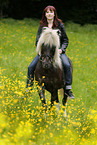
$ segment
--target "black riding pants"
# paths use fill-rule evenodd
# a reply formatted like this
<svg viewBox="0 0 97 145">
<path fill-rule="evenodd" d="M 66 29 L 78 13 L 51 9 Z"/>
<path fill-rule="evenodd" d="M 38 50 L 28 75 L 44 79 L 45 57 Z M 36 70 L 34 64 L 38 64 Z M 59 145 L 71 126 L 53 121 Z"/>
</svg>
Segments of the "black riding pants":
<svg viewBox="0 0 97 145">
<path fill-rule="evenodd" d="M 66 81 L 66 85 L 68 89 L 71 89 L 72 77 L 71 71 L 70 64 L 68 60 L 68 58 L 64 52 L 62 55 L 61 53 L 61 57 L 60 55 L 62 62 L 65 75 L 66 73 L 65 77 Z M 37 55 L 33 60 L 29 66 L 28 69 L 27 82 L 27 86 L 26 87 L 30 86 L 30 88 L 33 84 L 34 76 L 34 72 L 39 59 L 39 55 Z"/>
</svg>

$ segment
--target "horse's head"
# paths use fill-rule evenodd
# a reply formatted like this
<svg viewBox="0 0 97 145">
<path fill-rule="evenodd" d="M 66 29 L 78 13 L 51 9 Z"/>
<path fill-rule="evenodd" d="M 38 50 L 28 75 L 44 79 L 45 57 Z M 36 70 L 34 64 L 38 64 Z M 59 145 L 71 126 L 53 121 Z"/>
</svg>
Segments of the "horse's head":
<svg viewBox="0 0 97 145">
<path fill-rule="evenodd" d="M 49 28 L 45 28 L 47 29 L 44 29 L 39 39 L 37 46 L 37 52 L 40 53 L 41 57 L 40 58 L 43 66 L 45 67 L 45 66 L 49 68 L 53 65 L 55 66 L 59 66 L 61 69 L 61 62 L 58 50 L 60 47 L 60 41 L 58 33 L 58 30 L 54 30 Z"/>
<path fill-rule="evenodd" d="M 55 49 L 57 47 L 54 46 L 50 47 L 50 45 L 46 45 L 42 44 L 42 48 L 41 53 L 40 60 L 42 64 L 43 68 L 48 69 L 52 68 L 53 66 L 54 59 Z"/>
</svg>

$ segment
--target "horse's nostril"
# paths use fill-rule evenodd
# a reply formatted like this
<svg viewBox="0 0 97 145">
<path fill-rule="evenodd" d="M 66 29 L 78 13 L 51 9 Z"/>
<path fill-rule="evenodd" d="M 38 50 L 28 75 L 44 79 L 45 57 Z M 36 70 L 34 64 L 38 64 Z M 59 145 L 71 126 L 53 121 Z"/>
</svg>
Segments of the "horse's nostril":
<svg viewBox="0 0 97 145">
<path fill-rule="evenodd" d="M 48 68 L 48 64 L 47 65 L 46 63 L 45 68 Z"/>
</svg>

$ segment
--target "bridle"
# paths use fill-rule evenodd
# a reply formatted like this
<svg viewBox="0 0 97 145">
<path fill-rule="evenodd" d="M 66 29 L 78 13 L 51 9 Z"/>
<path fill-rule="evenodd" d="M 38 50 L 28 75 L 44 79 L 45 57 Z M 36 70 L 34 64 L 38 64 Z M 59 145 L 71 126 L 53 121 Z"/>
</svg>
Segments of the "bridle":
<svg viewBox="0 0 97 145">
<path fill-rule="evenodd" d="M 48 57 L 52 64 L 54 60 L 50 57 L 52 56 L 50 56 L 46 54 L 47 55 L 44 55 L 40 56 L 40 61 L 43 62 L 45 62 L 42 60 L 45 60 L 41 58 L 47 58 Z"/>
</svg>

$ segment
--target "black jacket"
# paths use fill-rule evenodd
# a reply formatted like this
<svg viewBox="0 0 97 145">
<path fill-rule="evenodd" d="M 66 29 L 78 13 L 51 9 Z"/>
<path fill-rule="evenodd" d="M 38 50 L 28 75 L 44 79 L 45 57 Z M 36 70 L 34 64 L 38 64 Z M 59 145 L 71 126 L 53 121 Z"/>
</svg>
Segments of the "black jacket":
<svg viewBox="0 0 97 145">
<path fill-rule="evenodd" d="M 69 41 L 66 33 L 65 30 L 64 24 L 59 21 L 59 23 L 57 27 L 55 28 L 58 29 L 59 29 L 60 33 L 60 48 L 64 54 L 65 52 L 65 51 L 68 45 Z M 39 26 L 39 27 L 37 34 L 36 41 L 36 45 L 37 47 L 37 43 L 39 39 L 42 32 L 43 27 Z"/>
</svg>

